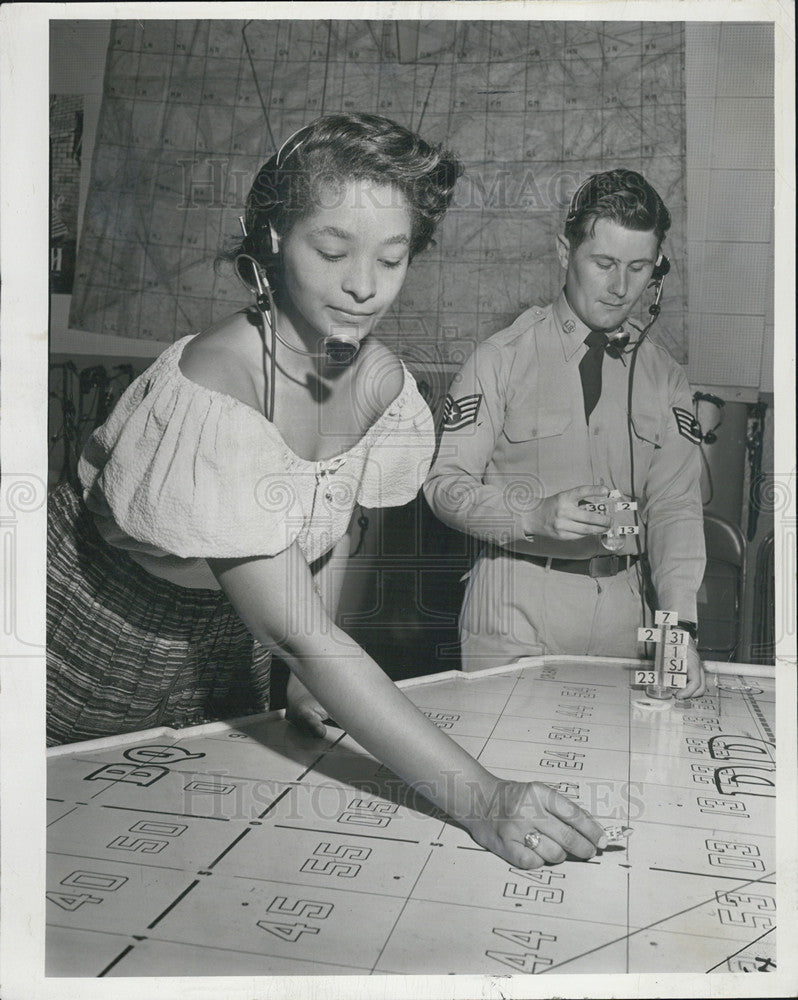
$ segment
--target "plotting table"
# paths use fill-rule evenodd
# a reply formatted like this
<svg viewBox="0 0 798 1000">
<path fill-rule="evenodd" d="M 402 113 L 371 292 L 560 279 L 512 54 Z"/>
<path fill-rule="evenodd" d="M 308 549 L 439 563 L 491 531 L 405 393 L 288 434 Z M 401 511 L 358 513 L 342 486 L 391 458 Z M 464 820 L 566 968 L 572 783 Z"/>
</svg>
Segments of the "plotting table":
<svg viewBox="0 0 798 1000">
<path fill-rule="evenodd" d="M 630 684 L 632 662 L 582 657 L 541 657 L 486 672 L 436 675 L 400 685 L 428 717 L 501 777 L 547 781 L 588 808 L 605 826 L 626 824 L 633 832 L 595 857 L 529 872 L 513 868 L 483 849 L 339 731 L 331 728 L 326 741 L 304 737 L 275 714 L 179 731 L 156 730 L 58 748 L 48 753 L 47 975 L 56 976 L 510 973 L 775 971 L 774 682 L 768 668 L 712 664 L 707 696 L 659 709 Z"/>
</svg>

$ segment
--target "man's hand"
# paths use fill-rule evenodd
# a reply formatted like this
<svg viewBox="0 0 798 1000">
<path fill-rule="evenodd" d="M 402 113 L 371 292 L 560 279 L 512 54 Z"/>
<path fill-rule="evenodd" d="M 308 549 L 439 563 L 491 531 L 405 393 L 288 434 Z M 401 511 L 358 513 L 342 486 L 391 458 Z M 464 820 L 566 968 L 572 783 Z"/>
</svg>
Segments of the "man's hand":
<svg viewBox="0 0 798 1000">
<path fill-rule="evenodd" d="M 607 514 L 588 510 L 584 504 L 580 505 L 580 501 L 604 498 L 610 493 L 607 487 L 595 485 L 585 485 L 561 492 L 545 498 L 528 514 L 529 527 L 528 534 L 536 536 L 540 535 L 557 540 L 568 541 L 579 539 L 585 536 L 602 534 L 610 527 L 611 519 Z"/>
<path fill-rule="evenodd" d="M 695 640 L 690 637 L 686 654 L 688 683 L 686 687 L 678 691 L 675 696 L 678 701 L 694 697 L 701 697 L 706 691 L 704 671 Z"/>
<path fill-rule="evenodd" d="M 303 732 L 321 738 L 326 736 L 326 728 L 323 723 L 328 714 L 320 704 L 292 672 L 289 677 L 286 694 L 287 704 L 285 718 Z"/>
</svg>

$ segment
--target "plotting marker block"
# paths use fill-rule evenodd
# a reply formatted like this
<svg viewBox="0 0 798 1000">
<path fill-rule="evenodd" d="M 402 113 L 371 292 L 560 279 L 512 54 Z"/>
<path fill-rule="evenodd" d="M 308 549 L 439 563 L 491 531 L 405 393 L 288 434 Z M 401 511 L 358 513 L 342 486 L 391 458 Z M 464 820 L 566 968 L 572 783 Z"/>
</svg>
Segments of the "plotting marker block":
<svg viewBox="0 0 798 1000">
<path fill-rule="evenodd" d="M 656 681 L 656 670 L 634 670 L 635 679 L 634 682 L 637 685 L 643 685 L 654 684 Z"/>
<path fill-rule="evenodd" d="M 688 644 L 690 639 L 690 635 L 686 630 L 676 629 L 668 627 L 666 630 L 666 643 L 674 645 L 684 646 Z"/>
<path fill-rule="evenodd" d="M 610 843 L 617 843 L 622 841 L 629 837 L 633 831 L 630 827 L 620 825 L 605 827 L 604 829 L 605 835 Z"/>
<path fill-rule="evenodd" d="M 665 664 L 665 669 L 667 673 L 683 674 L 687 673 L 687 660 L 682 658 L 672 658 L 663 660 Z"/>
<path fill-rule="evenodd" d="M 591 512 L 598 512 L 602 513 L 624 511 L 637 511 L 638 505 L 636 501 L 618 499 L 610 495 L 606 500 L 596 501 L 583 500 L 579 502 L 579 506 Z"/>
<path fill-rule="evenodd" d="M 688 678 L 686 674 L 666 672 L 666 681 L 671 687 L 680 688 L 686 688 L 688 683 Z"/>
<path fill-rule="evenodd" d="M 655 643 L 654 669 L 655 679 L 647 684 L 646 693 L 652 698 L 667 699 L 674 688 L 683 688 L 687 686 L 687 662 L 685 650 L 690 638 L 688 631 L 674 626 L 674 622 L 679 623 L 676 611 L 655 610 L 655 626 L 638 628 L 638 641 Z"/>
<path fill-rule="evenodd" d="M 637 630 L 638 642 L 650 642 L 657 643 L 661 642 L 661 629 L 656 627 L 642 627 Z"/>
</svg>

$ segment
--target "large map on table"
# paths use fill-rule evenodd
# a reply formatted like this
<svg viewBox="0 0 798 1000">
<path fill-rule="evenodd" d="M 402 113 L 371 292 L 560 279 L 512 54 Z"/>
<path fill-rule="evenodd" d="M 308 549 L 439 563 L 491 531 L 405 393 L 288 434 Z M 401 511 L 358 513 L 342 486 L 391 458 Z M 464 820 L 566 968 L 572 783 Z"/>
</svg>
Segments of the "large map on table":
<svg viewBox="0 0 798 1000">
<path fill-rule="evenodd" d="M 737 674 L 711 675 L 708 695 L 660 707 L 630 685 L 631 663 L 542 657 L 496 671 L 405 682 L 404 691 L 433 721 L 500 777 L 548 782 L 589 809 L 605 827 L 622 827 L 624 833 L 593 859 L 528 871 L 516 869 L 476 845 L 465 832 L 408 789 L 338 729 L 325 740 L 305 738 L 278 717 L 234 725 L 220 723 L 180 733 L 162 730 L 51 751 L 48 771 L 47 974 L 60 976 L 434 974 L 717 972 L 750 973 L 776 971 L 774 680 Z"/>
<path fill-rule="evenodd" d="M 103 102 L 72 301 L 71 326 L 111 335 L 168 341 L 198 330 L 247 300 L 230 271 L 213 272 L 213 259 L 228 238 L 240 234 L 237 219 L 256 170 L 292 132 L 324 111 L 379 112 L 452 147 L 468 169 L 434 247 L 412 268 L 398 303 L 379 329 L 385 341 L 412 359 L 461 362 L 479 341 L 510 323 L 526 307 L 552 301 L 563 281 L 553 247 L 571 195 L 590 172 L 620 165 L 642 171 L 662 194 L 674 217 L 666 248 L 673 262 L 656 335 L 678 361 L 686 360 L 684 245 L 685 240 L 683 26 L 677 22 L 386 21 L 374 20 L 144 21 L 115 22 L 111 34 Z"/>
</svg>

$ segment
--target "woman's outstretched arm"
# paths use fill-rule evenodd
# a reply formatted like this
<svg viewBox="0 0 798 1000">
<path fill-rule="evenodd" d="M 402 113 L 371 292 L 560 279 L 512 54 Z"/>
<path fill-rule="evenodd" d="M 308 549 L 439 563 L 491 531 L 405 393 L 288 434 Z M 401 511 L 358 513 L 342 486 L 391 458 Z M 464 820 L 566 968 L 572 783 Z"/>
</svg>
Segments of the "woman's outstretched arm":
<svg viewBox="0 0 798 1000">
<path fill-rule="evenodd" d="M 433 724 L 399 690 L 365 651 L 333 622 L 313 584 L 312 574 L 297 544 L 275 556 L 246 559 L 209 560 L 212 569 L 243 621 L 261 643 L 278 651 L 302 683 L 368 752 L 468 829 L 476 841 L 517 867 L 528 868 L 564 860 L 566 853 L 589 858 L 602 843 L 603 829 L 585 812 L 547 786 L 537 783 L 526 784 L 499 780 Z M 524 845 L 524 835 L 536 831 L 541 841 L 534 851 Z"/>
</svg>

